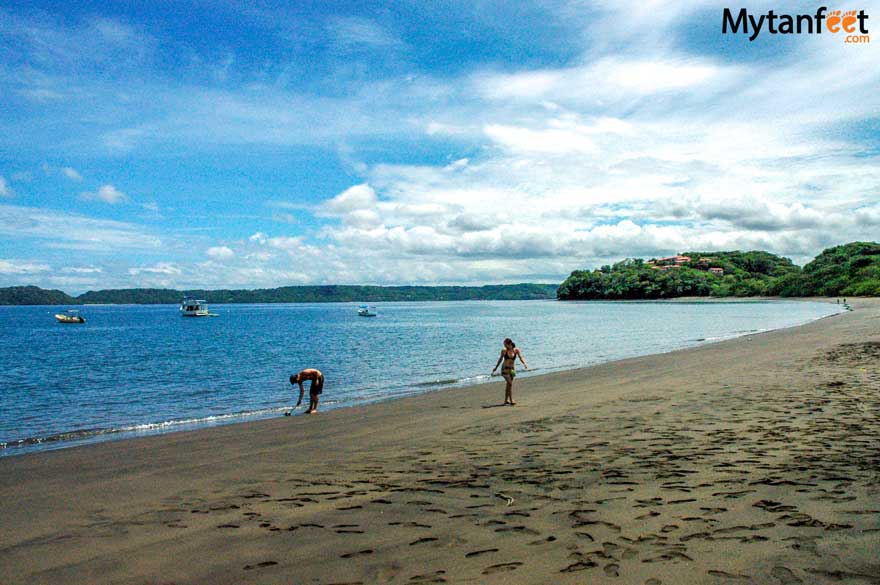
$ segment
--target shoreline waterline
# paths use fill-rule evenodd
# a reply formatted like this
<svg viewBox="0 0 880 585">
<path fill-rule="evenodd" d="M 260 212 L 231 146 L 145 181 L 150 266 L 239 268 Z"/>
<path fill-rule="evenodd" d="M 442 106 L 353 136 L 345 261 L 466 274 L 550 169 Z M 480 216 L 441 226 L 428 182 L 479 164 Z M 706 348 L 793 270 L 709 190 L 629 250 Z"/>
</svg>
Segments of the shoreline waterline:
<svg viewBox="0 0 880 585">
<path fill-rule="evenodd" d="M 87 446 L 109 441 L 123 441 L 138 438 L 246 423 L 276 418 L 287 412 L 299 413 L 290 403 L 240 412 L 227 412 L 205 417 L 183 418 L 149 422 L 105 428 L 76 428 L 40 437 L 29 437 L 0 443 L 0 459 L 11 456 L 23 456 L 41 452 Z M 406 382 L 386 387 L 381 395 L 363 395 L 352 401 L 330 399 L 322 401 L 321 410 L 325 412 L 341 409 L 378 404 L 424 394 L 494 383 L 500 379 L 481 374 L 424 381 Z M 775 328 L 739 330 L 721 336 L 686 340 L 683 344 L 663 350 L 602 359 L 586 364 L 567 364 L 520 373 L 519 381 L 562 372 L 573 372 L 629 359 L 686 350 L 743 337 L 802 326 L 820 319 L 840 315 L 843 311 L 841 306 L 840 311 Z M 790 299 L 696 299 L 673 299 L 657 301 L 587 301 L 587 303 L 640 304 L 732 304 L 753 303 L 760 304 L 784 302 Z M 834 305 L 833 299 L 804 299 Z M 540 304 L 545 301 L 529 301 Z M 291 399 L 294 391 L 289 390 Z M 579 302 L 566 302 L 573 305 Z"/>
</svg>

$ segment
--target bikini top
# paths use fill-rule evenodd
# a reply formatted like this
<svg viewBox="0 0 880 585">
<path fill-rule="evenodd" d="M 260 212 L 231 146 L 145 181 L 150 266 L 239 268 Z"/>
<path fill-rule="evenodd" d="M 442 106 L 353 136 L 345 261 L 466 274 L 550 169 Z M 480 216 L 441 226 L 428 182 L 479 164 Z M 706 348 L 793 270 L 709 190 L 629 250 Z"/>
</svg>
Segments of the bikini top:
<svg viewBox="0 0 880 585">
<path fill-rule="evenodd" d="M 512 357 L 508 351 L 509 350 L 503 350 L 503 355 L 505 359 L 514 360 L 516 359 L 517 355 L 515 350 L 513 350 L 513 354 Z"/>
</svg>

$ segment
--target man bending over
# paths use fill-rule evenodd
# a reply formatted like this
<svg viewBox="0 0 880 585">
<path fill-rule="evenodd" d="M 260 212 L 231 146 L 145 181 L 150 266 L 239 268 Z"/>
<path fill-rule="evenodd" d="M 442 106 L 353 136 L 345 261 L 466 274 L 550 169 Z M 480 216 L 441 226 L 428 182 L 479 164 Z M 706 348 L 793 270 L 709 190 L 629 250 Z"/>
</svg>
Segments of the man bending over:
<svg viewBox="0 0 880 585">
<path fill-rule="evenodd" d="M 322 392 L 324 381 L 324 377 L 321 371 L 313 368 L 307 368 L 296 374 L 290 376 L 290 384 L 299 384 L 299 398 L 296 407 L 302 403 L 304 391 L 303 382 L 307 380 L 311 381 L 309 393 L 310 401 L 309 408 L 306 414 L 314 414 L 317 410 L 319 398 Z"/>
</svg>

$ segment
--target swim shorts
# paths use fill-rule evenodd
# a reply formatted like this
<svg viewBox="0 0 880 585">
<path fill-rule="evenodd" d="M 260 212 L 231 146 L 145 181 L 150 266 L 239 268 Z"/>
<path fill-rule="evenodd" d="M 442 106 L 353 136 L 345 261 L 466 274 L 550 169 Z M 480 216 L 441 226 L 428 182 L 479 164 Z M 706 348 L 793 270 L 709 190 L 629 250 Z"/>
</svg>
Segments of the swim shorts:
<svg viewBox="0 0 880 585">
<path fill-rule="evenodd" d="M 322 375 L 315 380 L 312 380 L 310 387 L 309 393 L 312 395 L 318 395 L 322 394 L 323 387 L 324 381 L 324 376 Z"/>
</svg>

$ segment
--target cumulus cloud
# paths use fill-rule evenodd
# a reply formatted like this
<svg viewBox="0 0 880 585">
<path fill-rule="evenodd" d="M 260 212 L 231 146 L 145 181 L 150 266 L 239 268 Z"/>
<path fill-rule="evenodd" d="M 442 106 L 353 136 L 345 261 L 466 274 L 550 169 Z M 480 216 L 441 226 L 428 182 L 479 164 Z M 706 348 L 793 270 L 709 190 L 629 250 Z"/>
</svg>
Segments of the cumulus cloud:
<svg viewBox="0 0 880 585">
<path fill-rule="evenodd" d="M 96 192 L 85 192 L 81 194 L 81 199 L 88 201 L 99 201 L 113 205 L 126 202 L 129 200 L 127 195 L 123 192 L 120 191 L 110 184 L 105 184 L 99 188 Z"/>
<path fill-rule="evenodd" d="M 216 246 L 208 248 L 206 252 L 207 256 L 215 260 L 221 260 L 219 261 L 228 260 L 234 258 L 235 254 L 233 250 L 226 246 Z"/>
<path fill-rule="evenodd" d="M 377 197 L 374 189 L 369 184 L 360 184 L 351 187 L 326 202 L 324 206 L 327 212 L 333 214 L 344 214 L 356 210 L 367 209 L 373 207 L 377 202 Z"/>
</svg>

